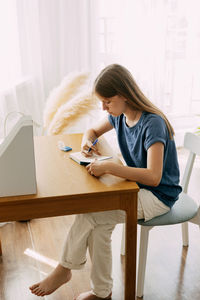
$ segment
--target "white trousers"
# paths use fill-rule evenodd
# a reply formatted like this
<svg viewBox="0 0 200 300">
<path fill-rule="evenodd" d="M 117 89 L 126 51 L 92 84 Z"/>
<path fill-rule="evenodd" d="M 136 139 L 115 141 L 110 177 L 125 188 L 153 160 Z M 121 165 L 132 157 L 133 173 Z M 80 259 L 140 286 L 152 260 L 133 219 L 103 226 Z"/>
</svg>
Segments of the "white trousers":
<svg viewBox="0 0 200 300">
<path fill-rule="evenodd" d="M 111 276 L 112 272 L 112 261 L 111 240 L 111 236 L 116 224 L 125 222 L 125 211 L 119 210 L 115 210 L 113 211 L 109 211 L 76 215 L 74 222 L 68 234 L 63 251 L 62 257 L 60 263 L 63 266 L 70 269 L 80 269 L 86 264 L 86 253 L 88 247 L 92 265 L 91 274 L 91 284 L 93 293 L 101 298 L 105 298 L 112 292 L 113 281 Z M 148 220 L 156 216 L 161 215 L 169 211 L 169 207 L 166 206 L 149 191 L 141 189 L 138 194 L 138 219 L 143 219 Z"/>
</svg>

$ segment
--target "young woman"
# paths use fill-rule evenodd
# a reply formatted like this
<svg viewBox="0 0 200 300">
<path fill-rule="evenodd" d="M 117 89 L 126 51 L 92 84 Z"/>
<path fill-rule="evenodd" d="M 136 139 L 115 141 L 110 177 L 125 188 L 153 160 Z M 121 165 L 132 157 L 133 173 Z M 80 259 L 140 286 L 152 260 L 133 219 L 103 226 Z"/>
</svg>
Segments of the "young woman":
<svg viewBox="0 0 200 300">
<path fill-rule="evenodd" d="M 108 111 L 108 116 L 102 122 L 86 132 L 83 137 L 82 146 L 82 152 L 88 155 L 89 147 L 94 152 L 98 153 L 98 144 L 91 146 L 95 139 L 111 129 L 115 128 L 117 134 L 119 146 L 126 165 L 119 165 L 108 160 L 104 161 L 95 161 L 86 167 L 90 174 L 97 177 L 107 173 L 128 179 L 137 182 L 140 188 L 138 195 L 138 219 L 149 220 L 154 217 L 168 212 L 178 198 L 181 188 L 179 184 L 179 169 L 175 144 L 173 137 L 174 133 L 173 129 L 165 115 L 144 96 L 128 70 L 122 66 L 115 64 L 107 67 L 100 73 L 94 84 L 94 92 L 102 103 L 103 110 Z M 112 269 L 111 234 L 116 224 L 125 222 L 125 211 L 110 211 L 77 215 L 68 235 L 60 263 L 53 272 L 44 280 L 30 287 L 32 293 L 41 296 L 50 294 L 63 284 L 71 279 L 71 269 L 81 269 L 86 261 L 86 252 L 88 247 L 92 263 L 91 278 L 92 290 L 79 295 L 75 300 L 88 300 L 111 299 L 112 293 L 112 279 L 111 275 Z"/>
</svg>

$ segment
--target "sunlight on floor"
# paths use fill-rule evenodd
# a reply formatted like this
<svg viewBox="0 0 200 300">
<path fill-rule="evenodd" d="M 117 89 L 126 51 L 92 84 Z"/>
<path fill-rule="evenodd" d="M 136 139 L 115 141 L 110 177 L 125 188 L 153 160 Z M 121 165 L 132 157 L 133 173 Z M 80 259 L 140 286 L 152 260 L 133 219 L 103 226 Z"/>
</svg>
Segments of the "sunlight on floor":
<svg viewBox="0 0 200 300">
<path fill-rule="evenodd" d="M 31 257 L 37 260 L 38 261 L 42 262 L 50 266 L 55 268 L 57 265 L 58 263 L 59 262 L 52 259 L 42 255 L 33 250 L 29 248 L 28 248 L 24 251 L 24 255 L 25 253 L 26 255 Z"/>
</svg>

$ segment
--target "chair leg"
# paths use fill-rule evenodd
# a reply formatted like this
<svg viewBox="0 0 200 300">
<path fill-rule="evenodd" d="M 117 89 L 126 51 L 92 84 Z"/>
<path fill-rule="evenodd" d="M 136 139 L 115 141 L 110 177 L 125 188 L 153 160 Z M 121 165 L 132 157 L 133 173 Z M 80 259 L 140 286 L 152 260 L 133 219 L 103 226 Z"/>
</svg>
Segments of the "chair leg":
<svg viewBox="0 0 200 300">
<path fill-rule="evenodd" d="M 137 282 L 137 297 L 143 297 L 144 284 L 144 280 L 145 276 L 146 267 L 147 251 L 148 245 L 149 231 L 154 227 L 146 226 L 141 226 L 140 240 L 139 259 L 138 269 Z"/>
<path fill-rule="evenodd" d="M 126 228 L 124 227 L 126 227 L 124 223 L 123 225 L 122 232 L 121 247 L 121 255 L 125 255 L 125 232 Z"/>
<path fill-rule="evenodd" d="M 182 226 L 182 234 L 183 246 L 188 246 L 189 242 L 188 233 L 188 222 L 185 222 L 181 224 Z"/>
</svg>

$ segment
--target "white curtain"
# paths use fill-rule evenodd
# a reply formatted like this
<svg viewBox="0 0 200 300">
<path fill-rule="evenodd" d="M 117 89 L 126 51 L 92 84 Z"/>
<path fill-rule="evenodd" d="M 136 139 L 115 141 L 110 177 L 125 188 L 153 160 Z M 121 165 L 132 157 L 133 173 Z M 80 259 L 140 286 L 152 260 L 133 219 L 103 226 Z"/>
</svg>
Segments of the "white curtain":
<svg viewBox="0 0 200 300">
<path fill-rule="evenodd" d="M 197 126 L 200 125 L 200 34 L 200 0 L 141 0 L 98 0 L 101 4 L 99 14 L 100 18 L 104 21 L 104 27 L 100 34 L 104 33 L 104 44 L 101 51 L 102 64 L 108 64 L 115 61 L 124 65 L 129 69 L 144 92 L 150 99 L 154 103 L 165 112 L 175 128 L 176 134 L 177 144 L 181 145 L 183 141 L 183 136 L 185 131 L 195 131 Z M 105 9 L 109 6 L 116 9 Z"/>
<path fill-rule="evenodd" d="M 1 40 L 0 53 L 0 91 L 7 89 L 13 82 L 17 78 L 21 76 L 20 56 L 18 34 L 16 9 L 15 0 L 8 0 L 6 1 L 0 1 L 0 36 Z"/>
<path fill-rule="evenodd" d="M 0 55 L 0 84 L 7 87 L 5 82 L 9 82 L 12 88 L 4 90 L 0 97 L 0 128 L 1 130 L 3 117 L 10 111 L 17 110 L 33 115 L 34 120 L 41 123 L 43 107 L 46 99 L 53 88 L 58 85 L 64 76 L 72 71 L 90 70 L 95 74 L 108 63 L 118 62 L 128 67 L 146 95 L 167 114 L 175 128 L 179 145 L 186 130 L 195 130 L 200 121 L 200 90 L 200 0 L 194 0 L 57 0 L 9 0 L 0 2 L 0 31 L 2 44 Z M 17 81 L 13 84 L 15 77 Z"/>
<path fill-rule="evenodd" d="M 15 22 L 12 33 L 15 37 L 18 48 L 19 58 L 14 60 L 18 62 L 18 72 L 13 73 L 13 82 L 8 84 L 8 89 L 1 95 L 0 104 L 0 115 L 2 121 L 6 114 L 14 110 L 22 111 L 27 114 L 32 114 L 35 121 L 42 123 L 42 113 L 45 101 L 52 89 L 57 86 L 60 82 L 69 72 L 89 70 L 94 69 L 96 61 L 95 56 L 96 49 L 95 28 L 95 24 L 96 20 L 95 15 L 96 8 L 94 2 L 90 0 L 8 0 L 9 8 L 2 4 L 1 15 L 5 14 L 5 10 L 7 9 L 7 15 L 11 21 L 14 15 Z M 6 23 L 2 21 L 2 31 L 7 35 Z M 7 62 L 10 64 L 13 54 L 7 53 Z"/>
<path fill-rule="evenodd" d="M 41 89 L 46 97 L 51 89 L 70 71 L 88 69 L 91 67 L 90 54 L 90 16 L 90 1 L 74 0 L 21 0 L 17 2 L 21 53 L 23 74 L 35 74 L 41 83 Z"/>
<path fill-rule="evenodd" d="M 189 1 L 185 0 L 137 0 L 133 1 L 129 0 L 125 0 L 123 12 L 120 17 L 123 25 L 120 24 L 119 40 L 120 57 L 123 62 L 130 67 L 150 98 L 162 109 L 171 114 L 186 114 L 196 112 L 197 106 L 193 103 L 186 100 L 189 99 L 193 102 L 198 97 L 200 101 L 200 90 L 199 85 L 196 80 L 199 79 L 200 71 L 200 2 L 196 0 Z"/>
</svg>

